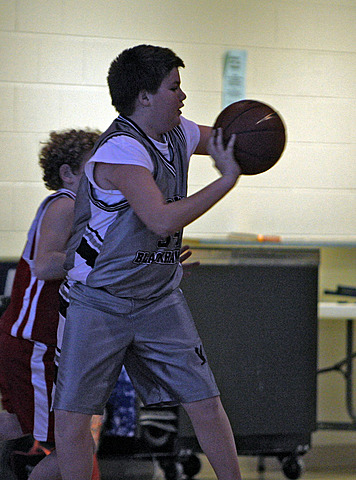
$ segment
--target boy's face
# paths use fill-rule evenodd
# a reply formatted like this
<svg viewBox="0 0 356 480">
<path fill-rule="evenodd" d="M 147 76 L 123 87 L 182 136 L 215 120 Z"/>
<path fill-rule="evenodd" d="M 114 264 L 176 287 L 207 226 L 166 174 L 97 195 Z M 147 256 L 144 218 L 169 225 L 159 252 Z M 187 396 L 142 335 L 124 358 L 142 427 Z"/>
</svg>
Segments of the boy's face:
<svg viewBox="0 0 356 480">
<path fill-rule="evenodd" d="M 157 133 L 161 134 L 171 130 L 180 123 L 181 108 L 184 106 L 183 102 L 186 97 L 180 86 L 180 76 L 177 68 L 173 68 L 169 74 L 164 78 L 158 90 L 155 94 L 150 94 L 152 120 L 155 124 Z"/>
</svg>

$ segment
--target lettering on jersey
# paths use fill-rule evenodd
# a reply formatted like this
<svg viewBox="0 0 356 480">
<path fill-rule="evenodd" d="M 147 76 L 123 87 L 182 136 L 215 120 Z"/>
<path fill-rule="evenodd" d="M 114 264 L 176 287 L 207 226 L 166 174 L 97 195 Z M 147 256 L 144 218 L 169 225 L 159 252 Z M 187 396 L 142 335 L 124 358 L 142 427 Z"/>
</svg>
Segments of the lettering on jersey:
<svg viewBox="0 0 356 480">
<path fill-rule="evenodd" d="M 179 195 L 173 195 L 175 196 L 166 199 L 166 202 L 169 203 L 175 202 L 180 200 L 185 197 Z"/>
<path fill-rule="evenodd" d="M 157 247 L 160 248 L 168 248 L 172 240 L 175 242 L 174 247 L 177 248 L 181 246 L 182 234 L 182 230 L 178 231 L 173 235 L 168 236 L 159 240 L 157 243 Z M 185 197 L 178 195 L 176 195 L 165 200 L 167 201 L 165 202 L 170 203 L 175 202 Z"/>
<path fill-rule="evenodd" d="M 137 251 L 134 259 L 132 263 L 139 264 L 174 264 L 179 263 L 180 255 L 180 251 L 182 235 L 182 231 L 179 231 L 174 234 L 165 238 L 161 238 L 157 243 L 158 251 Z M 171 203 L 179 200 L 184 197 L 179 195 L 173 195 L 175 196 L 166 199 L 166 203 Z M 160 250 L 161 249 L 165 249 L 170 247 L 174 249 Z M 173 245 L 170 245 L 172 241 Z"/>
<path fill-rule="evenodd" d="M 182 230 L 177 232 L 175 234 L 159 240 L 157 243 L 157 247 L 160 248 L 167 248 L 169 247 L 171 242 L 173 241 L 173 245 L 170 246 L 176 249 L 181 246 L 182 234 Z"/>
<path fill-rule="evenodd" d="M 157 251 L 154 252 L 144 251 L 137 251 L 134 259 L 132 263 L 139 264 L 175 264 L 179 262 L 180 254 L 180 249 L 175 250 Z"/>
</svg>

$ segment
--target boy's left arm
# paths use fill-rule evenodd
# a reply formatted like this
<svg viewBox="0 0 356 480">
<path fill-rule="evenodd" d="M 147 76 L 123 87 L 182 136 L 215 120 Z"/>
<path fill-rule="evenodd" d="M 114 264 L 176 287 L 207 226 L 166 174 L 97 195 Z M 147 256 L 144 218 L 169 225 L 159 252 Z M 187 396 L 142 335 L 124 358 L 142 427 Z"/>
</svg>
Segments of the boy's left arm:
<svg viewBox="0 0 356 480">
<path fill-rule="evenodd" d="M 180 258 L 179 260 L 182 265 L 183 269 L 183 277 L 186 278 L 190 276 L 192 272 L 192 270 L 200 265 L 199 261 L 184 263 L 192 254 L 192 250 L 191 252 L 189 245 L 183 245 L 181 249 L 180 254 Z"/>
<path fill-rule="evenodd" d="M 200 132 L 200 139 L 196 149 L 194 153 L 197 154 L 205 155 L 209 155 L 208 148 L 208 142 L 213 132 L 213 127 L 206 126 L 202 125 L 198 125 Z"/>
<path fill-rule="evenodd" d="M 40 238 L 37 247 L 36 255 L 34 259 L 34 273 L 36 277 L 42 280 L 52 280 L 65 278 L 65 272 L 63 265 L 65 260 L 67 243 L 70 237 L 74 213 L 74 200 L 69 198 L 62 197 L 58 199 L 49 206 L 42 220 L 40 232 Z"/>
</svg>

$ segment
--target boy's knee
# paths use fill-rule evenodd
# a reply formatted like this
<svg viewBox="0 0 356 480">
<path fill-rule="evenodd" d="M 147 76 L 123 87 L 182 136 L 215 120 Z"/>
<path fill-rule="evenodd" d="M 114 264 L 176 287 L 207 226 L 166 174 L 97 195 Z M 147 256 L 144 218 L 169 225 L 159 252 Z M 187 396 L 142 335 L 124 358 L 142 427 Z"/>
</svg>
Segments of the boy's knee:
<svg viewBox="0 0 356 480">
<path fill-rule="evenodd" d="M 55 438 L 57 450 L 63 451 L 77 448 L 79 444 L 90 452 L 91 448 L 94 454 L 95 451 L 95 443 L 90 429 L 91 421 L 91 415 L 61 410 L 55 410 Z"/>
<path fill-rule="evenodd" d="M 194 415 L 192 416 L 199 415 L 200 417 L 204 416 L 213 417 L 220 414 L 223 409 L 220 398 L 220 396 L 216 396 L 194 402 L 182 404 L 183 408 L 185 409 L 189 416 Z"/>
<path fill-rule="evenodd" d="M 87 433 L 91 434 L 90 433 L 90 425 L 91 415 L 84 414 L 62 410 L 55 410 L 55 425 L 56 441 L 68 436 L 73 437 L 77 436 L 82 437 Z"/>
</svg>

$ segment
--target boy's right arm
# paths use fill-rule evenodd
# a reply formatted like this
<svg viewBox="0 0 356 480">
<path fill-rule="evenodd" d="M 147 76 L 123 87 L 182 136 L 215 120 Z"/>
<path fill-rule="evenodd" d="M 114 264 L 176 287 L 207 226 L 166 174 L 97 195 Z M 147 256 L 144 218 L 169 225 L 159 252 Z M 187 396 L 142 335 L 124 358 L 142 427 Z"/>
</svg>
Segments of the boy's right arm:
<svg viewBox="0 0 356 480">
<path fill-rule="evenodd" d="M 225 149 L 223 145 L 221 131 L 214 136 L 209 136 L 208 151 L 215 161 L 215 165 L 221 174 L 219 178 L 194 194 L 175 202 L 167 203 L 149 171 L 144 167 L 133 165 L 115 165 L 101 164 L 97 165 L 95 175 L 98 185 L 106 183 L 104 188 L 118 189 L 123 194 L 137 215 L 150 230 L 163 237 L 173 234 L 200 217 L 224 196 L 236 183 L 241 171 L 233 156 L 233 137 Z"/>
</svg>

